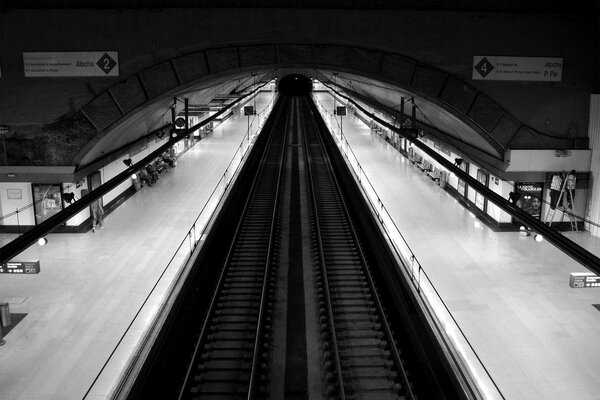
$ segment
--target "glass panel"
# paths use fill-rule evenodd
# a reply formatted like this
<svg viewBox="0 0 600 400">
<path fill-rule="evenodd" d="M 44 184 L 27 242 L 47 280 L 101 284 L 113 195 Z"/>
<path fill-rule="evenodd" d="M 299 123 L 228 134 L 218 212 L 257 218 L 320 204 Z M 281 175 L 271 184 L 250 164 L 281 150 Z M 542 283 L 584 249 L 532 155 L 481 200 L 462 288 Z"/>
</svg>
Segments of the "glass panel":
<svg viewBox="0 0 600 400">
<path fill-rule="evenodd" d="M 460 194 L 464 197 L 467 195 L 466 186 L 465 182 L 459 178 L 458 180 L 457 189 Z M 468 173 L 469 171 L 469 164 L 468 162 L 463 160 L 459 167 L 462 170 Z"/>
<path fill-rule="evenodd" d="M 62 210 L 62 199 L 60 185 L 58 184 L 32 184 L 35 208 L 35 212 L 36 224 L 39 224 Z"/>
<path fill-rule="evenodd" d="M 477 207 L 485 212 L 487 208 L 487 200 L 483 195 L 478 192 L 476 192 L 475 201 L 475 203 Z M 477 172 L 477 180 L 481 183 L 487 187 L 488 186 L 489 174 L 487 174 L 484 170 L 480 169 Z"/>
</svg>

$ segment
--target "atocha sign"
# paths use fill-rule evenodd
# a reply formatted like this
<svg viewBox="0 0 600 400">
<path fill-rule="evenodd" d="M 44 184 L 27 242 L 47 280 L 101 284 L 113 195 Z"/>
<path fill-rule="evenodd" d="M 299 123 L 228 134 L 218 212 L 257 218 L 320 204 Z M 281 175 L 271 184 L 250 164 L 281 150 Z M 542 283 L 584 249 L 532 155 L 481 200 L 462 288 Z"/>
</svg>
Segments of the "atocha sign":
<svg viewBox="0 0 600 400">
<path fill-rule="evenodd" d="M 114 51 L 100 51 L 96 52 L 23 52 L 24 71 L 25 77 L 72 77 L 95 76 L 119 76 L 118 52 Z"/>
</svg>

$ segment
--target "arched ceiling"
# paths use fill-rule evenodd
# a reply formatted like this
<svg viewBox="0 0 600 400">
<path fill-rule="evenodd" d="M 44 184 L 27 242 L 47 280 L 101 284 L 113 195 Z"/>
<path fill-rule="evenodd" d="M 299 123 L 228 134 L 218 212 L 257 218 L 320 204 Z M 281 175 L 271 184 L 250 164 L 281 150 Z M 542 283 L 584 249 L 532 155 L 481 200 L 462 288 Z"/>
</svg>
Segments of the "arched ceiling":
<svg viewBox="0 0 600 400">
<path fill-rule="evenodd" d="M 183 99 L 187 98 L 191 108 L 213 109 L 230 103 L 236 98 L 231 95 L 236 94 L 241 95 L 264 79 L 264 74 L 254 76 L 248 73 L 231 73 L 233 74 L 205 79 L 195 85 L 174 90 L 158 97 L 153 101 L 140 106 L 129 112 L 83 148 L 75 159 L 79 167 L 86 166 L 106 156 L 126 147 L 137 140 L 171 123 L 171 108 L 175 106 L 176 114 L 184 111 Z"/>
<path fill-rule="evenodd" d="M 101 93 L 80 111 L 98 132 L 80 150 L 72 160 L 78 171 L 97 166 L 107 156 L 125 152 L 131 144 L 151 135 L 153 131 L 171 122 L 170 108 L 175 104 L 177 112 L 183 111 L 183 102 L 173 100 L 187 98 L 192 107 L 207 106 L 219 99 L 221 105 L 225 105 L 253 89 L 257 84 L 291 73 L 299 72 L 335 86 L 350 96 L 385 112 L 396 113 L 401 98 L 413 99 L 418 108 L 417 117 L 419 127 L 495 171 L 503 171 L 507 166 L 506 151 L 510 146 L 510 140 L 522 130 L 522 124 L 487 97 L 466 83 L 430 66 L 398 54 L 347 46 L 278 44 L 218 48 L 193 53 L 159 63 L 128 77 Z M 405 114 L 411 114 L 407 108 Z"/>
<path fill-rule="evenodd" d="M 92 90 L 94 96 L 82 109 L 73 109 L 75 117 L 44 126 L 45 137 L 49 138 L 47 150 L 64 149 L 48 165 L 71 165 L 80 171 L 99 166 L 117 153 L 122 153 L 170 122 L 170 109 L 174 103 L 180 112 L 184 105 L 173 98 L 187 98 L 193 106 L 206 106 L 224 97 L 246 93 L 257 83 L 304 68 L 307 74 L 333 85 L 348 95 L 375 108 L 395 112 L 401 98 L 413 98 L 418 108 L 417 115 L 420 126 L 432 134 L 498 171 L 505 169 L 508 161 L 507 151 L 521 139 L 521 148 L 530 148 L 533 142 L 541 148 L 565 148 L 575 141 L 554 136 L 542 135 L 522 123 L 479 89 L 444 70 L 403 54 L 388 52 L 385 47 L 366 48 L 363 41 L 355 47 L 351 39 L 344 45 L 320 42 L 316 44 L 308 40 L 297 43 L 266 43 L 261 40 L 237 39 L 224 42 L 221 48 L 206 48 L 207 44 L 183 46 L 172 51 L 158 52 L 151 58 L 142 58 L 123 75 L 120 82 Z M 452 2 L 437 0 L 254 0 L 250 2 L 238 0 L 171 0 L 168 5 L 162 0 L 55 0 L 51 2 L 40 0 L 5 0 L 2 10 L 9 12 L 11 8 L 188 8 L 308 8 L 476 11 L 511 13 L 557 14 L 583 14 L 597 19 L 597 0 L 583 0 L 574 5 L 562 0 L 501 1 L 487 0 L 460 0 Z M 501 99 L 505 105 L 512 99 Z M 82 101 L 89 101 L 86 93 Z"/>
<path fill-rule="evenodd" d="M 478 150 L 497 160 L 503 160 L 506 149 L 484 130 L 464 118 L 460 118 L 457 110 L 448 110 L 448 106 L 444 106 L 421 96 L 417 92 L 402 88 L 370 78 L 346 73 L 335 73 L 331 71 L 327 72 L 330 81 L 347 92 L 360 98 L 382 109 L 399 112 L 400 99 L 405 98 L 405 114 L 411 114 L 412 102 L 407 101 L 411 98 L 416 106 L 416 117 L 419 122 L 419 126 L 430 133 L 435 132 L 440 139 L 450 143 L 462 143 Z"/>
<path fill-rule="evenodd" d="M 175 106 L 178 113 L 183 111 L 183 102 L 174 100 L 187 98 L 192 108 L 225 105 L 235 100 L 237 95 L 241 96 L 269 80 L 295 73 L 300 73 L 333 85 L 346 94 L 359 101 L 363 100 L 377 110 L 394 110 L 399 113 L 400 98 L 413 99 L 417 107 L 417 118 L 421 126 L 428 132 L 434 132 L 443 140 L 450 144 L 464 145 L 467 149 L 476 149 L 475 157 L 485 154 L 483 161 L 495 160 L 495 168 L 504 163 L 504 149 L 489 136 L 485 131 L 449 110 L 408 90 L 371 78 L 349 73 L 320 69 L 306 69 L 289 67 L 275 70 L 261 69 L 250 72 L 237 72 L 207 79 L 188 87 L 174 90 L 129 113 L 87 145 L 80 153 L 78 163 L 80 167 L 90 164 L 110 153 L 111 154 L 171 122 L 171 107 Z M 407 100 L 405 114 L 410 115 L 410 104 Z"/>
</svg>

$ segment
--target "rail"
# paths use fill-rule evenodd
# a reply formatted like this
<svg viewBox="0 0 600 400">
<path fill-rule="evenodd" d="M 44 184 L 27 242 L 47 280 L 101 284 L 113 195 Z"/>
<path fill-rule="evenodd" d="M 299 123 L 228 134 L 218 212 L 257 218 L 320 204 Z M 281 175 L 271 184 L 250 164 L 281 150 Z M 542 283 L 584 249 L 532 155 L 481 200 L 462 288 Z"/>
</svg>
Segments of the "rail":
<svg viewBox="0 0 600 400">
<path fill-rule="evenodd" d="M 305 135 L 303 135 L 304 139 L 304 156 L 307 161 L 306 166 L 308 173 L 308 185 L 310 189 L 310 200 L 315 210 L 314 215 L 315 234 L 318 245 L 318 254 L 319 262 L 323 276 L 324 292 L 324 296 L 326 301 L 331 333 L 330 334 L 336 366 L 336 379 L 339 390 L 339 398 L 342 400 L 346 399 L 340 353 L 334 321 L 335 321 L 330 293 L 330 289 L 325 268 L 326 264 L 325 259 L 323 241 L 321 235 L 321 226 L 318 212 L 317 211 L 317 201 L 314 189 L 316 185 L 313 178 L 312 158 L 308 150 L 309 146 Z"/>
<path fill-rule="evenodd" d="M 431 320 L 451 354 L 458 372 L 462 373 L 464 366 L 468 368 L 470 374 L 475 380 L 478 387 L 474 388 L 467 384 L 472 398 L 505 399 L 500 390 L 469 341 L 423 268 L 374 188 L 347 140 L 341 133 L 338 137 L 327 117 L 329 113 L 323 104 L 313 97 L 324 120 L 330 128 L 330 133 L 338 145 L 346 161 L 372 209 L 389 241 L 393 245 L 393 250 L 401 261 L 399 264 L 408 275 Z M 463 376 L 464 382 L 470 382 L 469 376 Z M 455 355 L 454 349 L 460 353 Z"/>
<path fill-rule="evenodd" d="M 279 163 L 279 169 L 277 179 L 277 183 L 270 227 L 270 235 L 267 253 L 264 277 L 256 332 L 254 349 L 247 400 L 255 399 L 255 395 L 259 371 L 258 367 L 259 363 L 260 354 L 262 350 L 260 345 L 263 336 L 265 315 L 267 314 L 268 287 L 271 274 L 273 260 L 275 251 L 274 246 L 275 238 L 274 236 L 277 231 L 277 216 L 280 211 L 280 192 L 281 194 L 284 179 L 286 150 L 289 136 L 288 133 L 285 137 L 281 152 Z"/>
<path fill-rule="evenodd" d="M 179 400 L 185 398 L 192 378 L 192 374 L 196 366 L 197 358 L 205 343 L 208 335 L 209 328 L 217 308 L 218 301 L 221 301 L 220 296 L 229 269 L 226 267 L 230 264 L 236 249 L 236 244 L 241 231 L 244 226 L 244 217 L 241 217 L 235 229 L 234 239 L 228 248 L 226 260 L 220 274 L 214 293 L 204 320 L 203 325 L 192 355 L 192 360 L 187 370 L 183 385 L 178 397 Z M 260 350 L 259 346 L 261 322 L 261 318 L 264 313 L 266 286 L 268 281 L 267 276 L 271 253 L 272 233 L 270 239 L 269 250 L 264 280 L 257 326 L 257 334 L 255 342 L 254 351 L 253 362 L 257 363 L 258 354 Z M 255 365 L 253 364 L 252 368 L 249 388 L 248 393 L 249 400 L 253 391 L 253 384 L 256 374 Z M 250 195 L 245 199 L 242 215 L 246 215 L 250 206 L 252 199 Z M 258 172 L 255 174 L 249 193 L 255 192 L 260 175 Z M 269 137 L 269 143 L 271 142 L 275 125 L 272 125 Z M 260 165 L 264 164 L 264 160 L 267 156 L 266 149 L 262 156 L 263 161 Z M 271 224 L 271 229 L 274 229 L 274 220 Z M 275 218 L 274 210 L 272 217 Z M 269 148 L 268 144 L 265 149 Z"/>
<path fill-rule="evenodd" d="M 552 229 L 543 222 L 535 218 L 483 184 L 468 173 L 462 170 L 444 157 L 416 138 L 408 137 L 413 145 L 421 150 L 447 170 L 450 171 L 505 212 L 518 219 L 525 225 L 540 234 L 549 242 L 558 248 L 567 255 L 595 273 L 600 275 L 600 258 L 581 246 L 570 240 L 560 233 Z M 326 85 L 324 85 L 336 95 L 351 103 L 360 111 L 371 118 L 379 124 L 402 136 L 406 137 L 406 133 L 397 127 L 369 112 L 365 108 L 349 97 Z"/>
<path fill-rule="evenodd" d="M 111 179 L 78 200 L 65 209 L 52 216 L 33 228 L 27 231 L 1 248 L 0 249 L 0 264 L 8 262 L 12 258 L 23 251 L 57 227 L 85 209 L 95 200 L 105 195 L 128 179 L 135 173 L 162 154 L 176 143 L 184 138 L 188 134 L 211 122 L 232 108 L 250 98 L 257 93 L 264 85 L 254 90 L 225 107 L 213 115 L 200 122 L 187 130 L 182 130 L 181 138 L 174 140 L 170 140 L 159 147 L 143 159 L 120 173 Z M 250 130 L 250 125 L 248 125 L 248 133 Z M 247 138 L 250 142 L 249 134 Z"/>
<path fill-rule="evenodd" d="M 385 313 L 372 275 L 361 246 L 360 246 L 355 227 L 350 216 L 344 196 L 340 195 L 339 202 L 341 206 L 342 214 L 348 222 L 349 232 L 356 246 L 357 257 L 360 261 L 363 267 L 364 275 L 369 285 L 370 291 L 379 316 L 379 320 L 385 334 L 391 354 L 402 382 L 404 395 L 406 399 L 415 399 L 416 397 L 412 390 L 412 386 L 402 360 L 393 336 L 392 331 Z M 315 204 L 316 233 L 319 239 L 322 269 L 327 265 L 323 259 L 321 239 L 317 208 Z M 321 137 L 319 141 L 321 150 L 324 155 L 324 161 L 328 169 L 334 171 L 329 159 L 326 155 L 325 146 Z M 341 193 L 339 184 L 334 173 L 332 180 L 337 192 Z M 329 300 L 328 278 L 324 271 L 323 278 L 326 288 L 327 297 Z M 330 311 L 331 324 L 333 330 L 334 323 L 333 318 Z M 315 122 L 314 130 L 320 130 Z M 311 186 L 313 181 L 311 172 L 310 176 Z M 311 163 L 307 163 L 310 171 L 310 167 Z M 313 202 L 316 202 L 313 193 Z M 305 148 L 309 148 L 308 144 Z M 331 310 L 331 303 L 329 307 Z"/>
<path fill-rule="evenodd" d="M 253 144 L 254 140 L 260 131 L 273 105 L 273 99 L 261 112 L 256 115 L 231 159 L 193 223 L 179 244 L 173 255 L 159 276 L 115 346 L 97 374 L 82 398 L 84 400 L 90 396 L 94 397 L 93 391 L 97 383 L 129 333 L 137 322 L 149 301 L 166 274 L 173 266 L 178 268 L 177 276 L 171 279 L 176 283 L 184 272 L 184 268 L 181 268 L 205 238 L 217 215 L 219 208 L 225 199 L 231 184 L 236 178 Z M 134 367 L 140 356 L 140 352 L 149 342 L 151 338 L 151 330 L 147 329 L 136 345 L 131 357 L 127 362 L 126 368 L 115 388 L 111 392 L 109 398 L 114 399 L 118 398 L 124 386 L 124 382 L 133 371 Z M 146 326 L 152 327 L 160 317 L 162 310 L 167 306 L 163 301 L 159 309 Z M 252 128 L 256 122 L 256 129 Z"/>
</svg>

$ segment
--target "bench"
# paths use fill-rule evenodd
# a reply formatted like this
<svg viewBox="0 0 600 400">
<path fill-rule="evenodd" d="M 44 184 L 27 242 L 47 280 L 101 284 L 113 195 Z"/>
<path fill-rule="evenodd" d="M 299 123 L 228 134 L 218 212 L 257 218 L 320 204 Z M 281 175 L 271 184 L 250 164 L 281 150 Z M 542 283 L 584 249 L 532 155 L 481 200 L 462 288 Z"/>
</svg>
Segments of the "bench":
<svg viewBox="0 0 600 400">
<path fill-rule="evenodd" d="M 441 178 L 441 173 L 438 168 L 436 168 L 432 171 L 430 170 L 427 174 L 430 178 L 436 182 L 440 182 L 439 181 Z"/>
<path fill-rule="evenodd" d="M 418 166 L 423 172 L 427 173 L 432 170 L 432 164 L 427 161 L 422 161 L 422 162 L 418 164 Z"/>
</svg>

